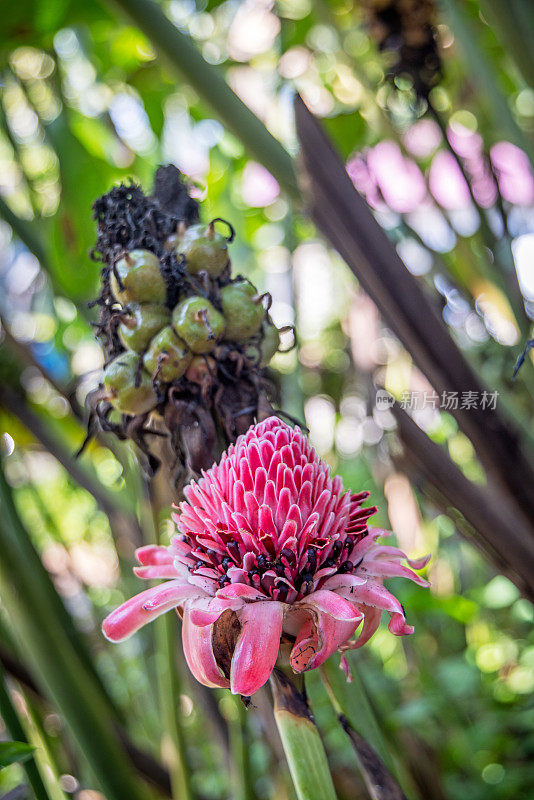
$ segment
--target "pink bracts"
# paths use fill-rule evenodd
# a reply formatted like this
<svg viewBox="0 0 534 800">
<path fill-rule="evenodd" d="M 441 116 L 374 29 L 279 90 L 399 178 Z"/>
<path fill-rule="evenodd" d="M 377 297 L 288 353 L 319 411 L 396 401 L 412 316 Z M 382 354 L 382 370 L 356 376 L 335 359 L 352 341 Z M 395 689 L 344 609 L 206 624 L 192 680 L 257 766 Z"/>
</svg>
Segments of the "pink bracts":
<svg viewBox="0 0 534 800">
<path fill-rule="evenodd" d="M 234 694 L 251 695 L 267 681 L 283 644 L 295 673 L 316 668 L 334 652 L 359 647 L 370 639 L 378 627 L 383 610 L 390 615 L 389 630 L 396 635 L 412 634 L 400 603 L 383 585 L 384 578 L 404 576 L 425 587 L 429 584 L 401 562 L 407 558 L 401 550 L 379 544 L 378 538 L 389 533 L 367 525 L 376 508 L 361 508 L 369 493 L 344 493 L 341 478 L 331 478 L 327 465 L 320 460 L 301 431 L 272 416 L 242 435 L 201 479 L 185 488 L 185 501 L 174 516 L 180 535 L 174 537 L 169 547 L 146 546 L 136 552 L 141 566 L 134 570 L 139 577 L 167 581 L 130 599 L 107 617 L 103 624 L 104 635 L 113 642 L 124 639 L 161 614 L 176 607 L 183 616 L 182 638 L 185 656 L 193 675 L 206 686 L 229 687 Z M 414 569 L 421 569 L 429 558 L 408 562 Z M 363 620 L 358 639 L 351 639 Z"/>
</svg>

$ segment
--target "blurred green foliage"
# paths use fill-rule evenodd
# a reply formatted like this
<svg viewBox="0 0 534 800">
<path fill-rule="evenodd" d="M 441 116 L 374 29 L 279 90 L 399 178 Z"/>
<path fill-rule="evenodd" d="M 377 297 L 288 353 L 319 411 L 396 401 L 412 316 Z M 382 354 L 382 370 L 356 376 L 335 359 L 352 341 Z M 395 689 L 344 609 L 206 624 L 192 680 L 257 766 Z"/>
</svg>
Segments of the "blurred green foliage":
<svg viewBox="0 0 534 800">
<path fill-rule="evenodd" d="M 4 333 L 0 366 L 0 418 L 5 474 L 21 519 L 75 625 L 89 646 L 93 664 L 116 708 L 109 711 L 136 746 L 169 764 L 156 685 L 162 654 L 151 629 L 118 646 L 109 646 L 99 633 L 102 616 L 139 588 L 129 572 L 140 531 L 150 540 L 151 520 L 133 449 L 102 436 L 92 443 L 78 465 L 86 479 L 83 486 L 61 453 L 73 454 L 85 436 L 80 414 L 87 392 L 98 384 L 101 358 L 90 324 L 93 314 L 86 305 L 97 293 L 99 265 L 88 256 L 95 238 L 90 203 L 118 181 L 133 179 L 149 190 L 155 166 L 170 160 L 189 176 L 203 202 L 203 216 L 229 218 L 238 233 L 231 252 L 235 268 L 274 296 L 272 314 L 279 326 L 296 322 L 301 349 L 275 358 L 273 377 L 280 388 L 281 407 L 306 423 L 315 446 L 354 491 L 369 489 L 380 510 L 375 525 L 395 526 L 401 546 L 416 555 L 431 550 L 431 591 L 393 581 L 417 634 L 401 641 L 381 629 L 365 650 L 348 656 L 358 685 L 337 680 L 355 728 L 392 759 L 409 798 L 464 800 L 529 800 L 534 788 L 534 610 L 508 579 L 494 571 L 472 545 L 457 536 L 455 509 L 439 509 L 410 483 L 398 461 L 391 420 L 374 409 L 373 376 L 378 373 L 394 394 L 428 386 L 358 288 L 347 268 L 320 238 L 307 217 L 213 115 L 201 97 L 158 56 L 150 40 L 111 5 L 76 0 L 20 0 L 3 8 L 0 20 L 0 193 L 12 215 L 0 224 L 0 311 Z M 290 96 L 296 87 L 325 125 L 344 159 L 386 139 L 398 142 L 427 112 L 401 80 L 393 87 L 385 80 L 385 61 L 361 25 L 361 8 L 350 0 L 281 0 L 276 4 L 176 0 L 162 5 L 171 23 L 190 35 L 207 63 L 222 71 L 227 81 L 293 155 L 296 151 Z M 419 274 L 466 355 L 532 437 L 532 365 L 528 360 L 514 388 L 508 383 L 529 317 L 515 318 L 502 287 L 510 277 L 489 254 L 478 224 L 466 233 L 442 207 L 418 229 L 415 216 L 381 205 L 376 214 L 399 248 L 407 243 L 429 267 Z M 445 74 L 431 99 L 445 120 L 467 121 L 482 138 L 484 152 L 505 137 L 531 151 L 534 128 L 534 95 L 475 0 L 464 3 L 444 3 L 438 25 Z M 225 692 L 214 691 L 209 709 L 177 653 L 180 694 L 175 698 L 195 797 L 210 798 L 237 796 L 225 736 L 244 736 L 252 798 L 292 797 L 263 701 L 242 719 Z M 68 736 L 66 721 L 22 681 L 13 685 L 39 762 L 60 795 L 95 800 L 103 782 Z M 354 756 L 332 712 L 317 673 L 309 676 L 308 688 L 329 753 L 340 798 L 366 796 L 355 772 Z M 437 413 L 424 425 L 473 482 L 486 480 L 472 447 L 448 414 Z M 533 205 L 506 202 L 507 244 L 534 233 Z M 10 618 L 2 615 L 0 653 L 25 661 Z M 21 765 L 13 765 L 0 772 L 0 790 L 7 793 L 24 779 Z M 483 81 L 461 49 L 466 37 L 484 71 Z M 167 518 L 160 519 L 160 536 L 166 542 L 171 528 Z M 432 157 L 421 155 L 417 161 L 426 178 Z M 498 210 L 493 206 L 487 216 L 499 231 Z M 424 238 L 434 225 L 448 235 Z"/>
</svg>

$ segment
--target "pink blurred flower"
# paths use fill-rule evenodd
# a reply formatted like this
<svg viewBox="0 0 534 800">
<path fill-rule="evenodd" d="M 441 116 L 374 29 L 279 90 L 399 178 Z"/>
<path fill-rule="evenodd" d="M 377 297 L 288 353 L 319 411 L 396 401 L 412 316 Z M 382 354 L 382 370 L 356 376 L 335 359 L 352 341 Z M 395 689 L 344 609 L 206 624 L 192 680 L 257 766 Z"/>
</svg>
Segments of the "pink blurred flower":
<svg viewBox="0 0 534 800">
<path fill-rule="evenodd" d="M 502 141 L 492 146 L 490 150 L 490 157 L 496 173 L 501 193 L 505 200 L 518 205 L 531 205 L 534 201 L 534 177 L 528 156 L 519 148 L 510 142 Z"/>
<path fill-rule="evenodd" d="M 361 154 L 357 154 L 348 161 L 346 166 L 347 172 L 358 192 L 365 197 L 367 203 L 377 210 L 387 210 L 387 206 L 381 196 L 376 179 L 369 167 L 365 155 Z"/>
<path fill-rule="evenodd" d="M 421 119 L 409 128 L 403 136 L 403 140 L 406 148 L 409 153 L 417 158 L 424 158 L 430 156 L 440 145 L 442 141 L 442 135 L 439 126 L 433 120 L 427 119 Z"/>
<path fill-rule="evenodd" d="M 444 210 L 458 210 L 467 208 L 471 201 L 468 186 L 454 157 L 450 152 L 441 150 L 433 157 L 428 178 L 430 191 L 437 202 Z"/>
<path fill-rule="evenodd" d="M 367 161 L 370 171 L 375 177 L 381 192 L 388 206 L 394 211 L 401 213 L 408 213 L 416 208 L 423 200 L 426 195 L 426 186 L 424 178 L 417 164 L 412 160 L 404 156 L 396 142 L 386 140 L 378 144 L 369 151 Z"/>
<path fill-rule="evenodd" d="M 425 181 L 420 169 L 414 161 L 404 156 L 398 145 L 394 141 L 385 140 L 362 154 L 352 157 L 347 164 L 347 171 L 355 187 L 372 207 L 378 210 L 390 209 L 398 213 L 408 213 L 414 210 L 424 199 L 427 193 Z"/>
<path fill-rule="evenodd" d="M 359 647 L 370 639 L 378 627 L 383 610 L 390 615 L 389 630 L 396 635 L 412 634 L 400 602 L 382 585 L 385 578 L 404 576 L 425 587 L 429 584 L 401 562 L 407 558 L 401 550 L 379 544 L 376 540 L 386 532 L 368 527 L 368 519 L 377 509 L 361 507 L 369 493 L 344 493 L 341 478 L 331 478 L 327 465 L 320 460 L 301 431 L 271 417 L 243 434 L 218 463 L 185 489 L 185 499 L 174 518 L 180 532 L 168 547 L 149 546 L 138 549 L 138 577 L 168 581 L 141 593 L 110 614 L 103 623 L 103 632 L 112 642 L 125 639 L 151 620 L 176 607 L 183 616 L 182 637 L 185 656 L 193 675 L 206 686 L 230 688 L 232 692 L 250 696 L 267 681 L 282 648 L 290 649 L 289 661 L 296 674 L 322 664 L 335 651 Z M 407 563 L 418 570 L 427 563 L 428 557 Z M 363 620 L 363 627 L 356 641 L 351 638 Z"/>
<path fill-rule="evenodd" d="M 495 204 L 497 197 L 497 187 L 488 160 L 484 155 L 482 138 L 480 134 L 457 122 L 456 122 L 448 127 L 447 133 L 448 139 L 452 147 L 462 160 L 469 178 L 474 197 L 479 206 L 488 208 Z"/>
<path fill-rule="evenodd" d="M 243 199 L 248 206 L 255 207 L 264 207 L 269 205 L 276 200 L 280 193 L 280 188 L 278 182 L 267 169 L 257 162 L 248 162 L 243 170 L 241 188 L 241 192 Z"/>
<path fill-rule="evenodd" d="M 457 154 L 463 158 L 472 159 L 482 154 L 483 146 L 483 141 L 480 134 L 457 122 L 452 125 L 449 125 L 447 129 L 447 137 L 451 145 Z"/>
<path fill-rule="evenodd" d="M 471 198 L 466 181 L 454 157 L 450 152 L 441 150 L 433 157 L 428 176 L 430 190 L 433 196 L 440 206 L 447 210 L 461 210 L 467 208 L 471 203 Z M 497 194 L 495 180 L 483 155 L 479 154 L 470 159 L 464 159 L 466 171 L 469 177 L 474 196 L 478 204 L 485 208 L 489 208 L 496 202 Z"/>
</svg>

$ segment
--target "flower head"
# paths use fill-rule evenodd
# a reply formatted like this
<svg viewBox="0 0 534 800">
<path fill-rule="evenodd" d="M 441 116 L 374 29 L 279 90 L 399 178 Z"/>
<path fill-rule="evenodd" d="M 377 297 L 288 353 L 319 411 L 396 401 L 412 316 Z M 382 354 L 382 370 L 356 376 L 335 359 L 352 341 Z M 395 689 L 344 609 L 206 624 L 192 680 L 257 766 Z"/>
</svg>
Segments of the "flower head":
<svg viewBox="0 0 534 800">
<path fill-rule="evenodd" d="M 174 537 L 169 547 L 147 546 L 136 551 L 141 566 L 134 570 L 139 577 L 167 581 L 132 598 L 107 617 L 102 630 L 111 641 L 121 641 L 161 614 L 175 607 L 183 617 L 182 635 L 185 657 L 194 676 L 206 686 L 229 687 L 234 694 L 251 695 L 267 681 L 281 650 L 288 650 L 290 664 L 296 674 L 321 665 L 334 652 L 359 647 L 370 639 L 378 627 L 382 610 L 390 615 L 389 630 L 396 635 L 412 634 L 413 628 L 407 625 L 402 604 L 382 585 L 385 578 L 402 575 L 425 587 L 429 584 L 401 562 L 407 558 L 401 550 L 379 544 L 376 540 L 387 532 L 369 527 L 368 520 L 377 509 L 361 507 L 369 493 L 350 494 L 344 491 L 340 477 L 333 478 L 299 429 L 293 429 L 273 416 L 238 438 L 220 461 L 185 489 L 185 498 L 174 517 L 180 534 Z M 415 570 L 423 567 L 429 558 L 408 562 Z M 363 620 L 358 639 L 351 639 Z"/>
</svg>

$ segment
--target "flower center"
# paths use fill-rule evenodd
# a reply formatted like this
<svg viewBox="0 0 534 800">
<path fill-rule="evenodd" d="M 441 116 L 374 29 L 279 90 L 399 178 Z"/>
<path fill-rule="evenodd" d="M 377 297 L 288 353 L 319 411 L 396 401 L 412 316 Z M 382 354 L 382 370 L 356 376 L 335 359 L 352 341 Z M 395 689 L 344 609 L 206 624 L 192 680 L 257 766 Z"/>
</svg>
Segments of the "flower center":
<svg viewBox="0 0 534 800">
<path fill-rule="evenodd" d="M 178 560 L 187 567 L 192 577 L 212 582 L 214 591 L 231 583 L 242 583 L 250 586 L 272 599 L 282 602 L 293 603 L 321 587 L 325 580 L 335 574 L 353 573 L 357 568 L 362 559 L 355 551 L 356 545 L 368 535 L 368 520 L 376 511 L 376 507 L 360 508 L 361 503 L 368 497 L 367 491 L 351 497 L 351 508 L 348 514 L 345 528 L 331 537 L 327 535 L 287 537 L 285 541 L 277 541 L 265 531 L 261 530 L 253 537 L 244 530 L 240 540 L 222 524 L 218 526 L 215 537 L 206 532 L 198 534 L 191 531 L 178 537 L 181 544 Z M 248 540 L 251 545 L 248 549 L 242 539 Z"/>
</svg>

